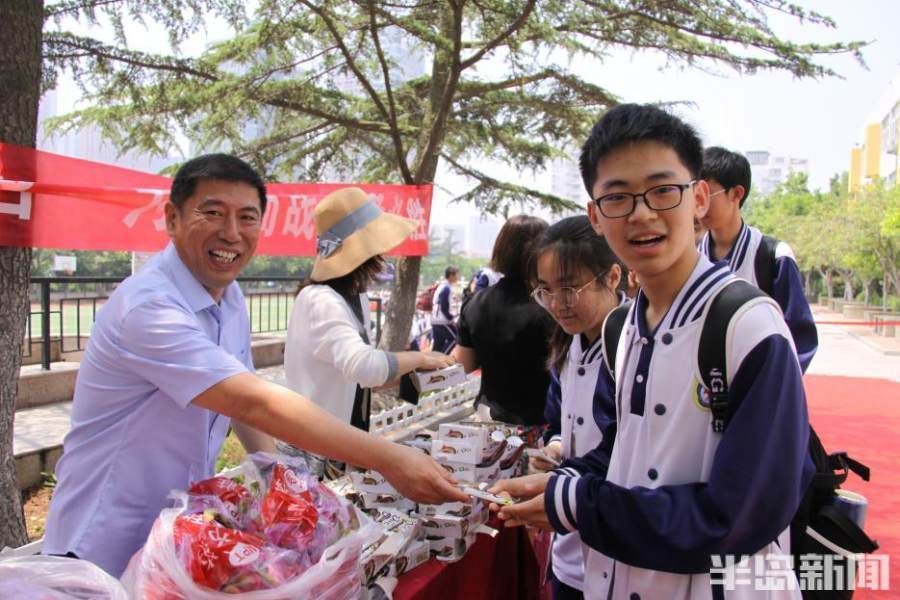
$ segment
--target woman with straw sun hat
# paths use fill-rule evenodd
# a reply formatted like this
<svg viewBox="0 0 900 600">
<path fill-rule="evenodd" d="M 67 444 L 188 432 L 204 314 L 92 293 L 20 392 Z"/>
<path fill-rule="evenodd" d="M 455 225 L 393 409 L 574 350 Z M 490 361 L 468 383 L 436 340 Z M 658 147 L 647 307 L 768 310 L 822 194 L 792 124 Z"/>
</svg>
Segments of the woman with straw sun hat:
<svg viewBox="0 0 900 600">
<path fill-rule="evenodd" d="M 370 314 L 366 291 L 370 282 L 384 268 L 383 254 L 398 246 L 416 227 L 415 222 L 383 211 L 362 189 L 350 187 L 338 190 L 328 195 L 315 207 L 314 218 L 317 235 L 317 255 L 310 278 L 301 285 L 289 322 L 284 363 L 289 387 L 311 398 L 335 416 L 362 429 L 368 429 L 370 388 L 388 384 L 414 369 L 431 370 L 451 366 L 454 361 L 448 355 L 432 352 L 391 352 L 375 348 L 369 334 Z"/>
</svg>

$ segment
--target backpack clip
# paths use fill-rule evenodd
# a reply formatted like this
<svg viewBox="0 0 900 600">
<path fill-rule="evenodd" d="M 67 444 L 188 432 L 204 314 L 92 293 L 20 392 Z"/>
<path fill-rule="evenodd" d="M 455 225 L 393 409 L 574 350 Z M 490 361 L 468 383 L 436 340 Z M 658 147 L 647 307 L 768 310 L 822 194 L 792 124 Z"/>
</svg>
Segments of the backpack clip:
<svg viewBox="0 0 900 600">
<path fill-rule="evenodd" d="M 724 433 L 728 421 L 729 403 L 729 397 L 727 393 L 709 393 L 710 405 L 712 416 L 712 430 L 716 433 Z"/>
</svg>

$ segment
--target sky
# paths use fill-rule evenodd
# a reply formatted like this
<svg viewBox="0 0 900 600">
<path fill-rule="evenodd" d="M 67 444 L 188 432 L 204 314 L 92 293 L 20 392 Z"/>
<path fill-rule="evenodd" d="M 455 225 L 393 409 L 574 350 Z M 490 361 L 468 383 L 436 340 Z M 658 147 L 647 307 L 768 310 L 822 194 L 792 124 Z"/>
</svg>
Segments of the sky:
<svg viewBox="0 0 900 600">
<path fill-rule="evenodd" d="M 863 51 L 865 67 L 848 56 L 827 57 L 819 61 L 837 71 L 841 77 L 797 80 L 787 73 L 763 72 L 751 76 L 738 74 L 725 67 L 714 67 L 717 73 L 666 63 L 659 54 L 615 51 L 602 64 L 589 62 L 570 65 L 578 74 L 610 90 L 624 102 L 682 102 L 675 111 L 699 129 L 706 145 L 720 145 L 738 151 L 759 150 L 808 159 L 812 188 L 826 188 L 830 177 L 848 168 L 850 148 L 862 140 L 862 131 L 869 117 L 892 83 L 900 87 L 900 35 L 895 34 L 900 18 L 900 2 L 893 0 L 802 0 L 798 3 L 831 17 L 838 23 L 835 30 L 803 24 L 789 18 L 777 18 L 772 21 L 778 35 L 795 42 L 814 41 L 818 42 L 859 40 L 871 42 Z M 466 189 L 465 179 L 439 175 L 432 223 L 456 223 L 465 221 L 475 210 L 447 203 L 450 198 Z M 511 169 L 498 168 L 501 175 L 549 190 L 549 174 L 520 174 Z M 73 88 L 64 87 L 60 95 L 73 94 Z M 209 38 L 223 35 L 211 27 Z"/>
</svg>

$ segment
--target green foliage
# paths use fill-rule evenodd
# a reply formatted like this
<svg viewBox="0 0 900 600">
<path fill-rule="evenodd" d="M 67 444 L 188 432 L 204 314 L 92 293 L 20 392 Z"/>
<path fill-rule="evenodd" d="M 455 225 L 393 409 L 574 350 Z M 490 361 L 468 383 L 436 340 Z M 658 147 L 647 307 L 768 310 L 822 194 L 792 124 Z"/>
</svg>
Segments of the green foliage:
<svg viewBox="0 0 900 600">
<path fill-rule="evenodd" d="M 900 187 L 889 188 L 880 182 L 868 186 L 857 194 L 847 193 L 847 178 L 846 174 L 833 177 L 828 192 L 809 192 L 805 176 L 793 176 L 769 196 L 756 199 L 745 207 L 745 218 L 765 232 L 790 242 L 802 271 L 817 271 L 821 276 L 830 278 L 835 271 L 840 274 L 842 283 L 855 291 L 857 287 L 866 291 L 874 284 L 880 295 L 884 293 L 882 280 L 888 279 L 888 290 L 900 291 L 900 269 L 898 265 L 900 254 Z"/>
<path fill-rule="evenodd" d="M 834 74 L 816 61 L 818 57 L 847 52 L 860 60 L 860 43 L 813 44 L 779 39 L 768 20 L 782 14 L 819 27 L 834 28 L 832 20 L 787 2 L 712 0 L 563 1 L 507 0 L 384 3 L 367 0 L 260 0 L 251 14 L 238 0 L 67 0 L 48 4 L 44 40 L 45 74 L 69 68 L 93 105 L 52 123 L 57 130 L 95 123 L 122 150 L 137 149 L 158 154 L 170 153 L 181 131 L 198 147 L 227 149 L 246 157 L 271 179 L 433 182 L 439 160 L 475 181 L 475 187 L 460 197 L 488 213 L 504 213 L 510 205 L 541 205 L 560 211 L 571 207 L 567 200 L 494 177 L 479 166 L 488 158 L 522 169 L 541 169 L 565 148 L 580 144 L 599 113 L 618 102 L 617 96 L 571 67 L 592 59 L 602 62 L 611 48 L 653 49 L 682 64 L 729 66 L 741 74 L 776 68 L 804 78 Z M 159 24 L 168 32 L 171 54 L 148 54 L 130 49 L 123 22 L 129 19 Z M 192 57 L 178 51 L 210 15 L 224 19 L 234 28 L 234 36 Z M 115 37 L 112 45 L 65 31 L 70 18 L 98 26 L 110 23 Z M 423 74 L 405 72 L 408 58 L 430 62 Z"/>
</svg>

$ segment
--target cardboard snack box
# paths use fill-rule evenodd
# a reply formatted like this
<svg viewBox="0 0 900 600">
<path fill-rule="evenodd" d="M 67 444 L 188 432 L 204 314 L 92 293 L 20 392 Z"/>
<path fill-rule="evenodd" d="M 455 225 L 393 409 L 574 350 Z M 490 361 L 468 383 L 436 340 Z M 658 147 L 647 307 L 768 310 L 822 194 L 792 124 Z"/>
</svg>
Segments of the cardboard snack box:
<svg viewBox="0 0 900 600">
<path fill-rule="evenodd" d="M 414 371 L 412 374 L 412 382 L 417 391 L 421 393 L 443 389 L 464 383 L 466 379 L 465 371 L 462 365 L 458 364 L 442 369 L 430 371 Z"/>
<path fill-rule="evenodd" d="M 376 471 L 368 470 L 363 471 L 350 471 L 348 474 L 356 490 L 363 493 L 382 494 L 398 494 L 394 487 L 384 479 L 382 475 Z"/>
</svg>

